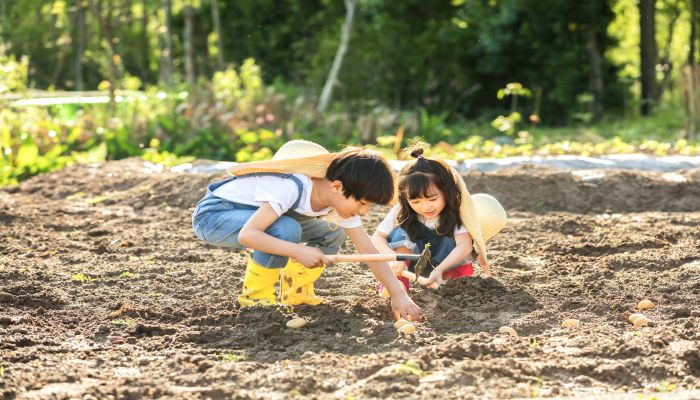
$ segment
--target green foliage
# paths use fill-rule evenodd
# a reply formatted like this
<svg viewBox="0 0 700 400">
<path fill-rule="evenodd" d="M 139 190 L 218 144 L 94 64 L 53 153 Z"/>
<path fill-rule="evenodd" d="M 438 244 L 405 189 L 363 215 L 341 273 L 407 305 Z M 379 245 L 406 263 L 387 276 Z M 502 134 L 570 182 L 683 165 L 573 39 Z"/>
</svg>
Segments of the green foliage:
<svg viewBox="0 0 700 400">
<path fill-rule="evenodd" d="M 75 281 L 82 283 L 91 282 L 95 280 L 95 278 L 89 276 L 82 273 L 77 273 L 73 275 L 72 274 L 71 278 L 74 282 Z"/>
<path fill-rule="evenodd" d="M 140 274 L 136 273 L 134 273 L 127 271 L 125 271 L 120 274 L 120 278 L 129 279 L 136 279 L 140 278 Z"/>
<path fill-rule="evenodd" d="M 2 42 L 0 42 L 0 95 L 12 92 L 22 91 L 26 89 L 28 70 L 28 58 L 25 56 L 20 57 L 18 61 L 13 55 L 6 55 L 3 46 Z M 0 100 L 1 105 L 2 100 Z"/>
<path fill-rule="evenodd" d="M 233 363 L 240 361 L 245 359 L 245 356 L 231 352 L 227 352 L 220 355 L 218 357 L 222 362 Z"/>
</svg>

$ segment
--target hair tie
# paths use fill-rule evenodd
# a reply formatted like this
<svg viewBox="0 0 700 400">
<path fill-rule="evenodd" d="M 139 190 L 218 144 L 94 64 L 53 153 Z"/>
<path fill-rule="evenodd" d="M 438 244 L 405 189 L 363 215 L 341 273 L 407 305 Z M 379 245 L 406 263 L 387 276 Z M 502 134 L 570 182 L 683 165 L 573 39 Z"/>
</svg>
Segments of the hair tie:
<svg viewBox="0 0 700 400">
<path fill-rule="evenodd" d="M 420 155 L 418 155 L 417 159 L 423 159 L 424 158 L 422 154 Z"/>
</svg>

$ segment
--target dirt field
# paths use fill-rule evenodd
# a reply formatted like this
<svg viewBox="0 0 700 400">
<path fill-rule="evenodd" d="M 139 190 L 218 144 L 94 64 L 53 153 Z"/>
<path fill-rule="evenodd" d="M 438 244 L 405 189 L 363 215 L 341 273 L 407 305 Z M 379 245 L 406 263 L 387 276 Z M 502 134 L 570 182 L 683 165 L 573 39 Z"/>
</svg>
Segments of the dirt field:
<svg viewBox="0 0 700 400">
<path fill-rule="evenodd" d="M 207 246 L 197 241 L 190 228 L 190 214 L 211 176 L 176 174 L 149 167 L 138 159 L 88 166 L 79 166 L 24 182 L 19 187 L 0 190 L 0 398 L 212 398 L 259 399 L 290 398 L 355 399 L 380 398 L 441 399 L 558 397 L 635 399 L 700 398 L 700 169 L 673 174 L 598 171 L 579 174 L 535 167 L 464 175 L 472 193 L 488 192 L 500 199 L 509 211 L 509 226 L 489 243 L 494 279 L 476 277 L 452 281 L 437 291 L 417 288 L 411 292 L 427 318 L 413 337 L 401 337 L 394 331 L 387 302 L 375 296 L 376 284 L 364 264 L 341 264 L 328 269 L 316 289 L 330 303 L 316 307 L 239 309 L 233 301 L 241 286 L 245 255 Z M 641 299 L 650 299 L 658 306 L 646 312 L 654 326 L 636 329 L 626 319 Z M 293 316 L 302 316 L 312 321 L 300 330 L 286 329 L 285 322 Z M 387 209 L 378 206 L 364 221 L 370 232 Z M 581 320 L 579 327 L 563 328 L 559 324 L 568 317 Z M 497 333 L 506 324 L 517 330 L 519 338 Z"/>
</svg>

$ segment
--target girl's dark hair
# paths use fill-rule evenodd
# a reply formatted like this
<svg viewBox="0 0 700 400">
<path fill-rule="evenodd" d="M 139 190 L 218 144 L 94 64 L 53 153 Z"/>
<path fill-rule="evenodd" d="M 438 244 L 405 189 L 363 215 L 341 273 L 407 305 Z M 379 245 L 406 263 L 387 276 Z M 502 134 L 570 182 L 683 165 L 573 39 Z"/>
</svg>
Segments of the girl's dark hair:
<svg viewBox="0 0 700 400">
<path fill-rule="evenodd" d="M 423 157 L 424 148 L 418 146 L 408 149 L 410 155 L 416 159 L 403 167 L 399 174 L 398 189 L 398 196 L 401 210 L 398 216 L 398 222 L 400 227 L 405 230 L 412 241 L 416 241 L 423 227 L 420 217 L 410 206 L 409 200 L 421 197 L 428 197 L 429 190 L 433 185 L 443 193 L 445 200 L 445 207 L 439 216 L 439 222 L 437 228 L 437 233 L 442 236 L 452 236 L 456 228 L 462 225 L 460 214 L 461 195 L 450 167 L 442 160 L 431 159 Z"/>
<path fill-rule="evenodd" d="M 343 185 L 343 193 L 345 197 L 353 197 L 357 200 L 364 200 L 374 203 L 384 205 L 388 204 L 394 197 L 394 179 L 391 167 L 381 154 L 375 151 L 355 148 L 340 152 L 330 163 L 325 176 L 330 181 L 339 180 Z"/>
</svg>

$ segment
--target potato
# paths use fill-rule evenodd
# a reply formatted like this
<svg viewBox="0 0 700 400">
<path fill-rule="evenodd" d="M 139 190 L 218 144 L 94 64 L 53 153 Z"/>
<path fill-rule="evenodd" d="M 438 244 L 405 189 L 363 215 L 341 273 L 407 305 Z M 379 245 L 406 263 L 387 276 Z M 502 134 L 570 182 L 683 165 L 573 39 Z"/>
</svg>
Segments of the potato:
<svg viewBox="0 0 700 400">
<path fill-rule="evenodd" d="M 644 310 L 651 309 L 655 307 L 655 304 L 649 300 L 647 299 L 640 301 L 637 307 L 640 310 Z"/>
<path fill-rule="evenodd" d="M 635 314 L 631 314 L 628 319 L 630 323 L 634 324 L 635 320 L 639 318 L 646 317 L 642 314 L 638 313 L 633 313 Z"/>
<path fill-rule="evenodd" d="M 415 325 L 409 322 L 398 328 L 398 332 L 408 335 L 413 334 L 416 330 L 416 329 Z"/>
<path fill-rule="evenodd" d="M 517 331 L 513 328 L 509 326 L 504 326 L 499 328 L 499 333 L 506 334 L 513 337 L 518 337 L 518 335 Z"/>
<path fill-rule="evenodd" d="M 638 328 L 640 327 L 647 326 L 651 323 L 651 320 L 648 318 L 643 316 L 638 318 L 633 322 L 633 325 Z"/>
<path fill-rule="evenodd" d="M 399 329 L 403 326 L 410 323 L 410 322 L 404 319 L 398 319 L 394 324 L 395 329 Z"/>
<path fill-rule="evenodd" d="M 289 328 L 296 329 L 300 328 L 304 326 L 308 323 L 308 321 L 302 318 L 295 318 L 290 320 L 285 324 Z"/>
<path fill-rule="evenodd" d="M 561 326 L 564 328 L 574 327 L 580 325 L 580 320 L 576 319 L 567 319 L 562 322 Z"/>
</svg>

